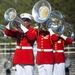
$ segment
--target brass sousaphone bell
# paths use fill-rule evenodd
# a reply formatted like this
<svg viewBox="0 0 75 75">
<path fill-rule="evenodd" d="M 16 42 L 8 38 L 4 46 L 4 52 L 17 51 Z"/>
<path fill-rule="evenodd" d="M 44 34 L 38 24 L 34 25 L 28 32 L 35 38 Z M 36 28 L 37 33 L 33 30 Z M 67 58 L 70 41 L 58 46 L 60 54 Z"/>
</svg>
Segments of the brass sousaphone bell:
<svg viewBox="0 0 75 75">
<path fill-rule="evenodd" d="M 51 12 L 51 7 L 50 3 L 45 0 L 41 0 L 37 2 L 33 7 L 32 11 L 32 15 L 34 19 L 37 23 L 42 23 L 46 21 L 49 17 Z"/>
<path fill-rule="evenodd" d="M 15 9 L 13 8 L 9 8 L 9 10 L 8 8 L 4 14 L 4 17 L 6 21 L 10 22 L 14 20 L 15 20 L 15 19 L 17 15 L 17 13 Z"/>
<path fill-rule="evenodd" d="M 13 8 L 9 8 L 9 10 L 8 8 L 4 14 L 4 16 L 5 20 L 9 22 L 11 29 L 18 28 L 20 28 L 20 24 L 24 24 L 24 21 L 20 19 L 17 15 L 17 13 L 15 9 Z"/>
<path fill-rule="evenodd" d="M 22 23 L 24 21 L 20 19 L 17 15 L 17 13 L 15 9 L 13 8 L 9 8 L 9 10 L 8 8 L 4 14 L 4 17 L 6 21 L 11 22 L 16 21 Z"/>
</svg>

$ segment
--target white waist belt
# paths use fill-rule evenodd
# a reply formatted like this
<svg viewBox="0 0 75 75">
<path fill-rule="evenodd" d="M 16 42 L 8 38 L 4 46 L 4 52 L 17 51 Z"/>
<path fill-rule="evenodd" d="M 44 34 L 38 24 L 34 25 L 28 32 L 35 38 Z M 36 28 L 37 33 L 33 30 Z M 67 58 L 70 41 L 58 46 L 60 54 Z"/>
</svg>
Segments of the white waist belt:
<svg viewBox="0 0 75 75">
<path fill-rule="evenodd" d="M 32 47 L 28 46 L 16 46 L 17 49 L 32 49 Z"/>
<path fill-rule="evenodd" d="M 53 50 L 53 52 L 59 52 L 57 53 L 64 52 L 63 50 L 62 50 Z"/>
<path fill-rule="evenodd" d="M 49 52 L 53 51 L 53 49 L 36 49 L 39 51 Z"/>
</svg>

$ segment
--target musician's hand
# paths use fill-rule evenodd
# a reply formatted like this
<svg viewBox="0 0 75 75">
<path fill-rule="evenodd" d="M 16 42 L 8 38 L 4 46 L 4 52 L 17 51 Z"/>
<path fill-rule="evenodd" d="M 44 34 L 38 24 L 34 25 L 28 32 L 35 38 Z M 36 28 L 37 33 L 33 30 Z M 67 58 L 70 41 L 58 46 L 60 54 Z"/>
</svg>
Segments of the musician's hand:
<svg viewBox="0 0 75 75">
<path fill-rule="evenodd" d="M 65 41 L 66 39 L 68 37 L 62 34 L 59 36 L 64 39 Z"/>
<path fill-rule="evenodd" d="M 25 34 L 28 30 L 26 27 L 21 24 L 21 29 L 22 29 Z"/>
<path fill-rule="evenodd" d="M 50 27 L 48 30 L 49 31 L 51 35 L 55 34 Z"/>
<path fill-rule="evenodd" d="M 9 22 L 6 27 L 6 28 L 10 30 L 10 26 L 11 22 Z"/>
</svg>

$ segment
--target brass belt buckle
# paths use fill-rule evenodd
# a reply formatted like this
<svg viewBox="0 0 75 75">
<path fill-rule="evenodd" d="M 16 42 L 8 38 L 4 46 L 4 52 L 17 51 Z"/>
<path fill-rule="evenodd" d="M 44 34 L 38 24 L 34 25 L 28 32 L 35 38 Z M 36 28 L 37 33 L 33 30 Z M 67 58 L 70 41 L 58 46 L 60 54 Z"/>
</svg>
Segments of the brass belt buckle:
<svg viewBox="0 0 75 75">
<path fill-rule="evenodd" d="M 20 46 L 20 49 L 22 49 L 22 46 Z"/>
<path fill-rule="evenodd" d="M 42 52 L 44 52 L 44 49 L 41 49 Z"/>
<path fill-rule="evenodd" d="M 54 51 L 57 53 L 57 50 Z"/>
</svg>

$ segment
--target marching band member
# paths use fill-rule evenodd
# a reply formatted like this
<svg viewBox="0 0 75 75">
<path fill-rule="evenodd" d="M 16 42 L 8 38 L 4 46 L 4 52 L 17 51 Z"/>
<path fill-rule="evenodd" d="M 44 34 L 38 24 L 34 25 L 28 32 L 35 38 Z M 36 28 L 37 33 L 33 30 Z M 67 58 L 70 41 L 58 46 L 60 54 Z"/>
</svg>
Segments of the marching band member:
<svg viewBox="0 0 75 75">
<path fill-rule="evenodd" d="M 34 29 L 30 27 L 32 18 L 32 15 L 31 15 L 27 13 L 22 13 L 20 16 L 21 18 L 24 22 L 23 26 L 21 23 L 21 29 L 19 29 L 23 31 L 24 32 L 20 32 L 17 30 L 11 30 L 10 27 L 9 23 L 6 27 L 5 32 L 6 35 L 12 37 L 12 38 L 16 38 L 17 43 L 16 46 L 16 50 L 14 54 L 12 62 L 15 66 L 16 67 L 16 71 L 15 75 L 22 75 L 20 74 L 25 75 L 33 75 L 34 74 L 33 69 L 34 65 L 34 61 L 33 48 L 32 49 L 34 41 L 36 37 L 36 33 Z"/>
<path fill-rule="evenodd" d="M 53 75 L 65 75 L 65 57 L 64 50 L 64 46 L 68 44 L 72 44 L 72 39 L 71 39 L 67 37 L 62 34 L 62 35 L 58 37 L 59 40 L 53 44 L 53 49 L 55 62 L 54 66 Z"/>
<path fill-rule="evenodd" d="M 42 27 L 38 32 L 39 32 L 37 38 L 37 52 L 36 59 L 36 63 L 38 67 L 38 69 L 39 75 L 52 75 L 53 67 L 54 62 L 53 49 L 53 43 L 51 42 L 54 42 L 58 40 L 58 39 L 55 33 L 50 29 L 46 30 L 45 27 L 45 25 L 43 29 Z"/>
</svg>

